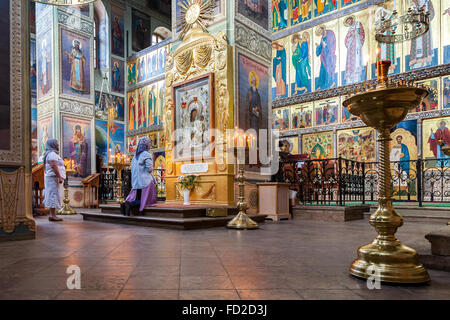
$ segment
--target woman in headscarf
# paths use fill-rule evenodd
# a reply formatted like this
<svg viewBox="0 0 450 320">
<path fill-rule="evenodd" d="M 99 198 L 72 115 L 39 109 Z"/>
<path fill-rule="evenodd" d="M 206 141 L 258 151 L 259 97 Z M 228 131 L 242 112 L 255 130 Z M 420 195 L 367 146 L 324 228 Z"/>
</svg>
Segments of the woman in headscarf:
<svg viewBox="0 0 450 320">
<path fill-rule="evenodd" d="M 63 159 L 59 155 L 59 145 L 57 139 L 48 139 L 46 143 L 45 152 L 42 159 L 45 167 L 44 181 L 45 187 L 44 204 L 50 211 L 51 216 L 49 217 L 49 221 L 62 221 L 63 219 L 56 217 L 56 209 L 58 209 L 62 206 L 61 203 L 60 186 L 66 177 L 66 171 Z"/>
<path fill-rule="evenodd" d="M 130 214 L 130 209 L 134 207 L 139 207 L 139 211 L 141 214 L 145 207 L 156 205 L 157 201 L 156 193 L 155 180 L 152 173 L 153 169 L 153 162 L 150 154 L 148 151 L 150 148 L 151 142 L 149 137 L 145 136 L 140 139 L 138 145 L 136 153 L 131 162 L 132 185 L 132 189 L 125 202 L 121 206 L 121 214 L 129 216 Z"/>
</svg>

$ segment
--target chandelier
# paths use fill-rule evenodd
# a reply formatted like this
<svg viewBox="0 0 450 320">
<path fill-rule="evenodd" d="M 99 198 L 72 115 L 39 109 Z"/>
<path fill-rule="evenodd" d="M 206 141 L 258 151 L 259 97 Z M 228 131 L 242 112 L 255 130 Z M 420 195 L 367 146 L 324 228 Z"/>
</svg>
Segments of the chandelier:
<svg viewBox="0 0 450 320">
<path fill-rule="evenodd" d="M 98 0 L 32 0 L 32 1 L 45 4 L 59 6 L 78 6 L 85 5 L 94 2 Z"/>
<path fill-rule="evenodd" d="M 375 27 L 376 33 L 375 38 L 378 42 L 385 43 L 392 43 L 405 41 L 413 39 L 427 32 L 429 28 L 429 12 L 423 7 L 418 8 L 414 6 L 413 8 L 409 7 L 406 13 L 402 16 L 398 16 L 395 6 L 393 11 L 385 10 L 380 11 L 380 15 L 375 23 Z"/>
</svg>

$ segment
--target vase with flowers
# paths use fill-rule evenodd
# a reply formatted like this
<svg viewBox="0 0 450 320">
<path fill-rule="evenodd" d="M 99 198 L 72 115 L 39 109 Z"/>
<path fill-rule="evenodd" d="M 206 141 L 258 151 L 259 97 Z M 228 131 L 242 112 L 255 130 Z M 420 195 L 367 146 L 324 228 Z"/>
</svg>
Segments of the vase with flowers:
<svg viewBox="0 0 450 320">
<path fill-rule="evenodd" d="M 190 205 L 189 199 L 191 190 L 193 190 L 198 184 L 198 175 L 187 175 L 185 176 L 179 176 L 177 180 L 180 187 L 183 192 L 184 200 L 184 205 Z"/>
</svg>

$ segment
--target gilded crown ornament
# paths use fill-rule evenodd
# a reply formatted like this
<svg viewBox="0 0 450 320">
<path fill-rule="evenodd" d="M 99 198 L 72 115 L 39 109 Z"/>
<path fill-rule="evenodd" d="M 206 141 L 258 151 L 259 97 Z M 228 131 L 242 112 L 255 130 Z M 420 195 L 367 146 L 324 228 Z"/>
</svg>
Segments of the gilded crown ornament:
<svg viewBox="0 0 450 320">
<path fill-rule="evenodd" d="M 179 3 L 181 11 L 180 14 L 180 18 L 177 22 L 177 32 L 179 32 L 179 39 L 182 40 L 190 30 L 196 28 L 200 28 L 204 32 L 206 32 L 208 22 L 212 19 L 213 10 L 215 6 L 215 2 L 211 0 L 183 0 Z"/>
</svg>

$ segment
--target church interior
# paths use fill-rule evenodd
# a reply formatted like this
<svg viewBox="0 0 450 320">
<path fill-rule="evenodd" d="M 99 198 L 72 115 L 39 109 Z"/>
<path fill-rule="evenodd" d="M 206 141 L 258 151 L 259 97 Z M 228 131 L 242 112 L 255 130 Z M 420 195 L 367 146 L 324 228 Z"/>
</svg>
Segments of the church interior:
<svg viewBox="0 0 450 320">
<path fill-rule="evenodd" d="M 1 0 L 0 21 L 0 105 L 0 300 L 380 300 L 446 300 L 450 299 L 450 7 L 450 0 Z M 81 278 L 67 279 L 73 271 Z"/>
</svg>

